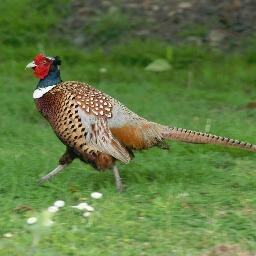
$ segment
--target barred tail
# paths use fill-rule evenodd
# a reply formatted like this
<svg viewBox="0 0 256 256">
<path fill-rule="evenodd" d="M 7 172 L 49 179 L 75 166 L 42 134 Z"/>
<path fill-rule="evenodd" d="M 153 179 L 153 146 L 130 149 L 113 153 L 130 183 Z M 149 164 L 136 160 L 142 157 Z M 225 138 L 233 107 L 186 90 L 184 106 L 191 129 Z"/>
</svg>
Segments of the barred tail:
<svg viewBox="0 0 256 256">
<path fill-rule="evenodd" d="M 224 137 L 219 136 L 201 132 L 199 132 L 188 130 L 181 128 L 168 127 L 168 129 L 164 131 L 163 137 L 166 139 L 191 143 L 208 144 L 216 144 L 221 145 L 228 146 L 245 150 L 254 151 L 256 151 L 256 145 L 249 143 Z"/>
</svg>

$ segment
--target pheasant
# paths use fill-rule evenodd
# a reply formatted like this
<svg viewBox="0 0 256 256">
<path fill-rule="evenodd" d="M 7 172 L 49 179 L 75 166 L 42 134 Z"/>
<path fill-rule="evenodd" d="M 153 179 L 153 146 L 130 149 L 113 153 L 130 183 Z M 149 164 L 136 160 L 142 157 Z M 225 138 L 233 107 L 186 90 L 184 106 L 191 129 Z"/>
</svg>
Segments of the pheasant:
<svg viewBox="0 0 256 256">
<path fill-rule="evenodd" d="M 37 86 L 33 94 L 34 101 L 38 110 L 49 123 L 57 136 L 66 146 L 66 150 L 59 160 L 59 165 L 53 170 L 45 176 L 40 179 L 40 182 L 45 182 L 61 171 L 77 157 L 84 162 L 91 165 L 97 170 L 106 169 L 111 169 L 115 179 L 116 186 L 118 191 L 122 191 L 123 186 L 116 163 L 116 159 L 126 164 L 130 162 L 133 157 L 133 150 L 141 150 L 156 146 L 167 140 L 172 140 L 191 143 L 210 144 L 218 144 L 252 151 L 256 151 L 256 145 L 220 136 L 178 128 L 168 126 L 149 121 L 134 113 L 123 105 L 117 100 L 85 83 L 74 81 L 62 82 L 60 75 L 60 69 L 61 61 L 59 57 L 47 57 L 39 53 L 25 68 L 32 68 L 35 76 L 39 79 Z"/>
</svg>

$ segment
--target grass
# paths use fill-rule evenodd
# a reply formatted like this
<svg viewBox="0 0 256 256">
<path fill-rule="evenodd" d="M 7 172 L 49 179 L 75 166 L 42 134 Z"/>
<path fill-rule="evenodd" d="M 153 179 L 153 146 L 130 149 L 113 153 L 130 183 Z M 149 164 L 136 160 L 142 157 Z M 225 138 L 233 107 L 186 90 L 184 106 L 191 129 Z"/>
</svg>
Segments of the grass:
<svg viewBox="0 0 256 256">
<path fill-rule="evenodd" d="M 1 234 L 12 232 L 13 238 L 0 238 L 0 255 L 19 255 L 33 249 L 35 255 L 202 255 L 216 245 L 225 244 L 239 244 L 244 250 L 255 251 L 256 230 L 255 219 L 256 202 L 255 198 L 256 186 L 254 153 L 214 146 L 185 144 L 172 142 L 170 152 L 156 149 L 136 153 L 136 159 L 129 165 L 119 164 L 122 176 L 127 187 L 126 192 L 120 195 L 116 192 L 111 173 L 105 172 L 99 173 L 77 160 L 54 180 L 42 187 L 37 185 L 37 179 L 56 166 L 58 158 L 64 150 L 64 146 L 58 141 L 48 125 L 39 115 L 35 109 L 32 98 L 35 80 L 30 72 L 25 72 L 23 68 L 26 63 L 9 61 L 1 65 L 1 116 L 0 131 L 1 135 L 0 162 L 0 201 L 1 213 L 0 220 Z M 64 60 L 62 71 L 64 80 L 74 80 L 89 81 L 104 91 L 120 100 L 134 111 L 151 120 L 170 125 L 203 131 L 208 123 L 213 133 L 255 142 L 254 129 L 255 113 L 254 109 L 245 108 L 246 104 L 255 101 L 255 64 L 237 55 L 233 55 L 221 57 L 216 54 L 209 54 L 209 58 L 194 62 L 186 62 L 178 49 L 174 50 L 173 70 L 161 74 L 144 71 L 143 63 L 121 63 L 124 49 L 107 54 L 96 52 L 80 54 L 79 59 L 73 63 L 70 56 L 78 54 L 73 48 L 66 53 L 60 47 Z M 54 216 L 55 225 L 45 231 L 39 225 L 31 228 L 26 225 L 26 218 L 35 215 L 39 215 L 57 199 L 64 199 L 68 205 L 74 205 L 84 199 L 90 201 L 89 194 L 93 191 L 100 191 L 105 195 L 101 201 L 92 202 L 96 209 L 95 214 L 88 220 L 72 209 L 67 207 Z M 33 210 L 23 212 L 21 209 L 25 205 Z M 99 73 L 102 67 L 106 68 L 107 73 Z M 196 60 L 187 54 L 186 59 Z M 54 49 L 49 49 L 50 53 L 55 54 Z"/>
<path fill-rule="evenodd" d="M 12 13 L 17 19 L 10 25 L 2 15 L 0 22 L 4 22 L 7 26 L 1 26 L 0 33 L 6 35 L 2 39 L 0 66 L 0 107 L 1 111 L 0 128 L 0 210 L 0 255 L 126 255 L 166 255 L 185 256 L 209 255 L 213 248 L 224 244 L 239 245 L 244 252 L 256 252 L 256 205 L 255 194 L 256 190 L 255 153 L 208 145 L 198 145 L 170 142 L 171 150 L 167 151 L 156 148 L 147 151 L 137 152 L 135 160 L 129 165 L 119 164 L 121 175 L 127 187 L 125 193 L 120 194 L 116 192 L 111 172 L 98 172 L 76 160 L 63 173 L 44 186 L 37 186 L 37 179 L 55 167 L 59 157 L 64 151 L 64 146 L 59 142 L 49 126 L 36 111 L 32 98 L 32 94 L 36 81 L 31 72 L 24 71 L 25 66 L 37 52 L 45 51 L 50 55 L 59 55 L 63 57 L 62 76 L 64 80 L 75 80 L 86 81 L 118 99 L 134 111 L 150 120 L 169 125 L 203 131 L 209 128 L 211 133 L 256 142 L 254 125 L 256 117 L 255 109 L 246 107 L 247 103 L 254 103 L 256 98 L 255 85 L 255 40 L 250 41 L 250 47 L 242 54 L 235 53 L 231 54 L 212 53 L 208 50 L 185 46 L 175 47 L 153 40 L 144 42 L 132 41 L 124 45 L 113 45 L 107 52 L 101 48 L 87 50 L 77 49 L 62 42 L 48 39 L 48 33 L 59 18 L 54 15 L 53 7 L 49 3 L 36 8 L 23 23 L 18 21 L 29 8 L 30 1 L 17 1 Z M 59 198 L 66 201 L 67 206 L 52 217 L 55 223 L 51 228 L 43 227 L 40 223 L 33 226 L 26 225 L 26 218 L 33 216 L 43 217 L 46 208 Z M 148 72 L 143 68 L 156 58 L 166 58 L 171 62 L 172 70 L 160 73 Z M 69 207 L 83 200 L 90 202 L 96 209 L 95 213 L 88 219 L 83 218 L 80 213 Z M 93 191 L 103 192 L 103 199 L 93 202 L 89 195 Z M 47 23 L 39 18 L 41 8 L 50 18 Z M 0 6 L 9 11 L 7 1 L 2 1 Z M 9 231 L 14 235 L 8 239 L 3 236 Z M 31 34 L 26 32 L 32 23 Z M 20 31 L 16 38 L 15 31 Z M 107 72 L 101 73 L 103 67 Z"/>
</svg>

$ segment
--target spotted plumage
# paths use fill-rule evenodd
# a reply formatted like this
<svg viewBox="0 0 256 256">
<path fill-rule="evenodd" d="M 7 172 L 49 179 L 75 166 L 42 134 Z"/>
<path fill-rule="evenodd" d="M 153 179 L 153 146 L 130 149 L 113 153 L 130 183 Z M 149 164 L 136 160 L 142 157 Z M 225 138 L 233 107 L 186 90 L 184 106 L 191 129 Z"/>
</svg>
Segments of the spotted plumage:
<svg viewBox="0 0 256 256">
<path fill-rule="evenodd" d="M 148 121 L 134 113 L 123 105 L 118 101 L 87 84 L 75 81 L 62 82 L 60 75 L 60 59 L 57 57 L 53 58 L 44 56 L 39 54 L 35 57 L 34 61 L 26 66 L 34 69 L 34 75 L 40 79 L 36 89 L 33 94 L 34 100 L 38 110 L 50 124 L 57 136 L 66 146 L 66 151 L 59 161 L 60 165 L 42 179 L 44 181 L 52 177 L 75 159 L 78 158 L 98 169 L 112 169 L 118 190 L 122 190 L 122 184 L 114 161 L 119 160 L 127 164 L 133 157 L 132 150 L 140 150 L 160 145 L 166 139 L 192 143 L 213 144 L 217 144 L 229 146 L 247 150 L 256 151 L 256 146 L 252 144 L 210 134 L 188 130 L 181 128 L 169 127 Z"/>
<path fill-rule="evenodd" d="M 82 122 L 79 112 L 82 108 L 79 103 L 76 96 L 77 96 L 76 90 L 80 93 L 79 89 L 76 82 L 64 82 L 56 86 L 48 92 L 44 94 L 41 98 L 35 99 L 35 101 L 38 111 L 48 120 L 56 134 L 59 139 L 71 149 L 75 152 L 80 159 L 91 164 L 98 169 L 110 168 L 113 163 L 114 159 L 112 157 L 106 156 L 109 160 L 108 164 L 104 161 L 105 165 L 97 161 L 98 156 L 103 153 L 97 151 L 99 150 L 92 145 L 89 145 L 86 140 L 87 134 L 88 136 L 88 131 Z M 84 88 L 84 83 L 79 86 Z"/>
<path fill-rule="evenodd" d="M 71 86 L 72 93 L 76 95 L 75 98 L 78 105 L 89 114 L 93 114 L 97 116 L 108 118 L 112 118 L 112 107 L 113 107 L 108 97 L 98 90 L 86 84 L 73 81 L 74 82 L 69 82 L 65 83 L 65 86 Z"/>
</svg>

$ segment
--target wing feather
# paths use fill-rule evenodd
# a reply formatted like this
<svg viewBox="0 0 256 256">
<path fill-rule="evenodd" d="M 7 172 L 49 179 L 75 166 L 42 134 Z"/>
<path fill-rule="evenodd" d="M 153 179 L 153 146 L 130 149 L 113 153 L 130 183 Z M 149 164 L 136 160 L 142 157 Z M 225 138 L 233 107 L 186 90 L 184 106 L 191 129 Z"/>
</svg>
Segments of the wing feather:
<svg viewBox="0 0 256 256">
<path fill-rule="evenodd" d="M 119 142 L 112 134 L 105 119 L 106 118 L 95 116 L 96 115 L 86 113 L 83 109 L 79 107 L 78 109 L 78 113 L 81 119 L 82 123 L 85 127 L 87 132 L 86 136 L 86 140 L 87 144 L 96 148 L 100 152 L 108 154 L 121 161 L 127 163 L 132 159 L 128 151 Z"/>
</svg>

